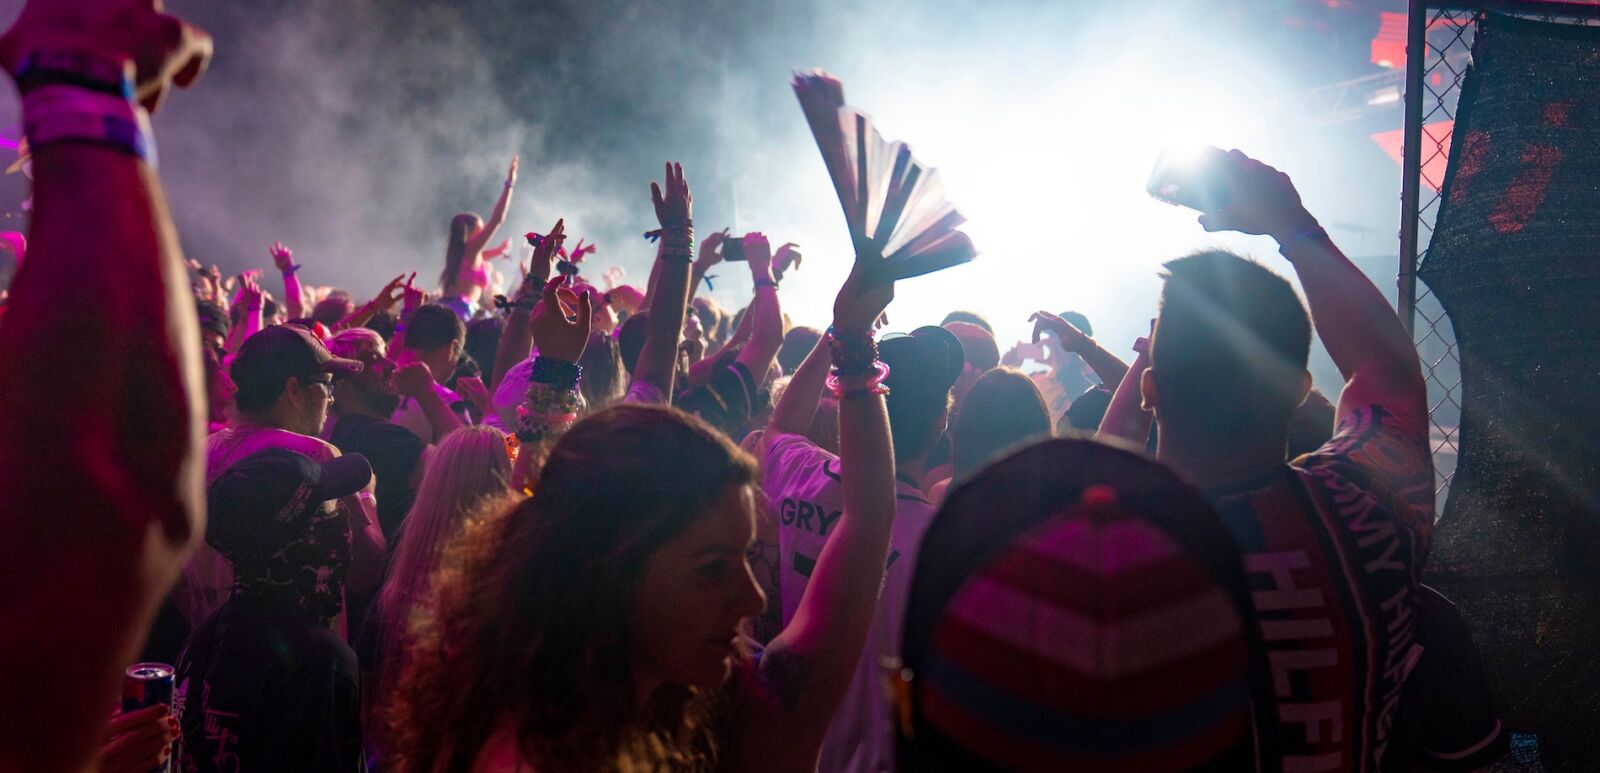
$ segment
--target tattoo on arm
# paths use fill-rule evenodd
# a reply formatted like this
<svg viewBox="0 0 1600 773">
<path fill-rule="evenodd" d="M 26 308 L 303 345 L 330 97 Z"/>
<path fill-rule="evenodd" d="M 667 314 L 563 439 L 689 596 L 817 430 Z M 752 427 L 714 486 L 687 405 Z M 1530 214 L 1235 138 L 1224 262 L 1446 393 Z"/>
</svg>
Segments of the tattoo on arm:
<svg viewBox="0 0 1600 773">
<path fill-rule="evenodd" d="M 762 657 L 760 673 L 763 681 L 771 693 L 786 710 L 792 713 L 797 709 L 813 667 L 811 662 L 804 656 L 789 649 L 781 647 L 767 649 Z"/>
</svg>

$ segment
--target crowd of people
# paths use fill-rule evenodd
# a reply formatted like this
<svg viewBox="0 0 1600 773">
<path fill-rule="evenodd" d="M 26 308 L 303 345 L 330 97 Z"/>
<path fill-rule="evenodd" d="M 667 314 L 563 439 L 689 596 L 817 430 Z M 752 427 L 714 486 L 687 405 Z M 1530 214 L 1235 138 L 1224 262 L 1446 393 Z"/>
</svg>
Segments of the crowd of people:
<svg viewBox="0 0 1600 773">
<path fill-rule="evenodd" d="M 1214 172 L 1230 194 L 1202 227 L 1271 236 L 1283 261 L 1205 250 L 1166 263 L 1151 334 L 1134 342 L 1098 341 L 1082 313 L 1013 309 L 1034 325 L 1033 340 L 1003 347 L 985 317 L 965 310 L 901 335 L 879 329 L 898 287 L 863 242 L 825 328 L 791 324 L 779 286 L 800 255 L 760 234 L 695 236 L 689 176 L 675 163 L 649 189 L 660 238 L 647 285 L 592 284 L 561 220 L 539 235 L 515 285 L 497 294 L 492 261 L 518 252 L 495 242 L 516 188 L 515 159 L 490 217 L 454 216 L 436 288 L 403 273 L 367 301 L 304 281 L 288 247 L 271 246 L 272 269 L 230 276 L 182 261 L 160 187 L 145 111 L 202 72 L 211 42 L 148 0 L 31 0 L 0 48 L 23 97 L 35 182 L 28 255 L 0 317 L 0 526 L 13 550 L 0 578 L 1 652 L 30 703 L 0 735 L 0 769 L 12 770 L 383 771 L 1059 769 L 1337 771 L 1477 770 L 1507 748 L 1467 627 L 1446 599 L 1420 583 L 1435 510 L 1423 378 L 1410 338 L 1380 292 L 1332 243 L 1283 174 L 1234 150 Z M 172 703 L 106 717 L 124 667 L 140 659 L 175 665 Z M 733 249 L 747 261 L 752 300 L 735 314 L 699 294 L 707 271 Z M 1305 366 L 1315 333 L 1346 380 L 1335 402 L 1316 394 Z"/>
</svg>

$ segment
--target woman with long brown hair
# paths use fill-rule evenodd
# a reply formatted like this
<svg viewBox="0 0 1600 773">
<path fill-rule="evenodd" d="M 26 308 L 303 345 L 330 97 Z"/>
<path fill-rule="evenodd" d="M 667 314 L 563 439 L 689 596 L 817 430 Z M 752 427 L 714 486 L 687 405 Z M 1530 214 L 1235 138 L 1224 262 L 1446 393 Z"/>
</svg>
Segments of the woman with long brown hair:
<svg viewBox="0 0 1600 773">
<path fill-rule="evenodd" d="M 450 308 L 467 322 L 476 314 L 485 288 L 491 283 L 491 273 L 484 254 L 485 249 L 504 221 L 517 177 L 518 158 L 514 157 L 507 174 L 502 192 L 487 222 L 475 213 L 467 212 L 456 215 L 451 221 L 444 266 L 440 278 L 441 296 L 439 303 Z"/>
<path fill-rule="evenodd" d="M 555 444 L 528 500 L 468 525 L 435 576 L 431 608 L 414 627 L 409 664 L 389 702 L 394 771 L 473 771 L 700 769 L 814 770 L 822 737 L 854 670 L 874 612 L 894 510 L 893 456 L 871 327 L 894 293 L 892 284 L 868 282 L 868 261 L 860 262 L 834 304 L 839 368 L 841 443 L 845 504 L 792 622 L 759 654 L 750 654 L 739 633 L 764 602 L 747 559 L 757 517 L 756 462 L 702 421 L 669 408 L 623 403 L 582 419 Z M 671 239 L 687 231 L 687 189 L 669 173 L 667 200 L 685 198 L 679 217 L 661 217 Z"/>
</svg>

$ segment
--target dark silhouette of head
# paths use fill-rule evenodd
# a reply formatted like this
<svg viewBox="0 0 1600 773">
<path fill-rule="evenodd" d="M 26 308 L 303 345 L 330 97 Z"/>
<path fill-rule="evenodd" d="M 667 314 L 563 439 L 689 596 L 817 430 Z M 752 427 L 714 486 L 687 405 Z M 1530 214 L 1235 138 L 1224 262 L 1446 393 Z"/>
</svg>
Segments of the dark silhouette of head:
<svg viewBox="0 0 1600 773">
<path fill-rule="evenodd" d="M 1311 385 L 1307 367 L 1311 336 L 1310 318 L 1290 283 L 1260 264 L 1227 251 L 1204 251 L 1167 263 L 1159 316 L 1151 351 L 1151 367 L 1140 383 L 1146 403 L 1154 407 L 1163 437 L 1213 444 L 1221 453 L 1271 442 L 1283 446 L 1290 418 Z"/>
<path fill-rule="evenodd" d="M 952 434 L 952 460 L 954 479 L 963 480 L 1006 451 L 1032 439 L 1049 435 L 1051 431 L 1050 415 L 1038 389 L 1031 379 L 1018 370 L 1007 368 L 995 368 L 981 376 L 968 394 Z"/>
</svg>

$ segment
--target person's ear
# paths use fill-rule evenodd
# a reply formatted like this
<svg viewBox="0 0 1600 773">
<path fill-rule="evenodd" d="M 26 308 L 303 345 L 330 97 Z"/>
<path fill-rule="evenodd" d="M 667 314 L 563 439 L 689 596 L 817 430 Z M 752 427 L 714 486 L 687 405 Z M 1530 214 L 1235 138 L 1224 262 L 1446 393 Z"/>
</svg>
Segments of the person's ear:
<svg viewBox="0 0 1600 773">
<path fill-rule="evenodd" d="M 298 376 L 290 376 L 285 383 L 284 392 L 289 398 L 292 405 L 299 408 L 305 401 L 304 394 L 305 384 Z"/>
<path fill-rule="evenodd" d="M 1159 395 L 1152 368 L 1146 368 L 1140 375 L 1139 385 L 1141 400 L 1141 409 L 1145 411 L 1155 413 L 1159 403 Z"/>
<path fill-rule="evenodd" d="M 463 343 L 458 340 L 452 340 L 450 344 L 450 358 L 453 362 L 459 360 L 464 347 Z"/>
</svg>

